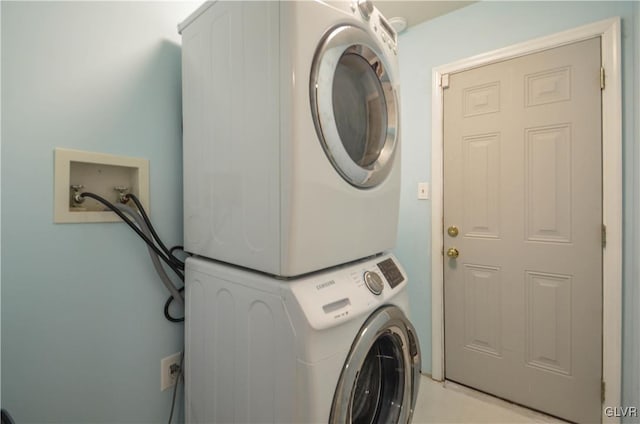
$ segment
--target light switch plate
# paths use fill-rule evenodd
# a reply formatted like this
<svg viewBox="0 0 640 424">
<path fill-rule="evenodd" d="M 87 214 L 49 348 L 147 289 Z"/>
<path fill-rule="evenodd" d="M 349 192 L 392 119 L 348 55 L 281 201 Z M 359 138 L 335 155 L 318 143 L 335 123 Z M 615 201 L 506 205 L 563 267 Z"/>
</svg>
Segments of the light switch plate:
<svg viewBox="0 0 640 424">
<path fill-rule="evenodd" d="M 427 182 L 422 182 L 418 183 L 418 199 L 421 200 L 425 200 L 429 199 L 429 183 Z"/>
</svg>

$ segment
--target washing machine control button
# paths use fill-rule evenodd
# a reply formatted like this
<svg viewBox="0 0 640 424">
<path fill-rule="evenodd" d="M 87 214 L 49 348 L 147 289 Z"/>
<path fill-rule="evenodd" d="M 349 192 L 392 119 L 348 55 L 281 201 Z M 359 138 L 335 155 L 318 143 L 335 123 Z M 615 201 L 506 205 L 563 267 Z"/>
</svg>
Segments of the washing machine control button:
<svg viewBox="0 0 640 424">
<path fill-rule="evenodd" d="M 380 295 L 384 288 L 384 284 L 383 280 L 377 272 L 373 271 L 366 271 L 364 274 L 364 280 L 367 287 L 372 293 L 376 295 Z"/>
</svg>

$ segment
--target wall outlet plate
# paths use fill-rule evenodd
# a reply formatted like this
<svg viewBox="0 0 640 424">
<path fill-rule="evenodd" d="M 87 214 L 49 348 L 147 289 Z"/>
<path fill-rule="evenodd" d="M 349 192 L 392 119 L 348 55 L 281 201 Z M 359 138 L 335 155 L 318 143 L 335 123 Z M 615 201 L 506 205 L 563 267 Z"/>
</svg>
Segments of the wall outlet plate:
<svg viewBox="0 0 640 424">
<path fill-rule="evenodd" d="M 145 208 L 149 213 L 149 161 L 145 159 L 128 157 L 66 149 L 56 148 L 54 163 L 54 223 L 63 223 L 119 222 L 120 218 L 114 213 L 105 209 L 103 205 L 93 199 L 86 198 L 84 203 L 78 204 L 73 203 L 71 185 L 81 185 L 85 187 L 79 192 L 85 191 L 92 192 L 101 196 L 113 203 L 118 201 L 118 192 L 113 189 L 117 186 L 125 186 L 140 199 Z"/>
<path fill-rule="evenodd" d="M 172 355 L 166 357 L 161 360 L 161 392 L 173 386 L 177 383 L 178 377 L 180 374 L 180 365 L 182 352 L 179 352 Z"/>
</svg>

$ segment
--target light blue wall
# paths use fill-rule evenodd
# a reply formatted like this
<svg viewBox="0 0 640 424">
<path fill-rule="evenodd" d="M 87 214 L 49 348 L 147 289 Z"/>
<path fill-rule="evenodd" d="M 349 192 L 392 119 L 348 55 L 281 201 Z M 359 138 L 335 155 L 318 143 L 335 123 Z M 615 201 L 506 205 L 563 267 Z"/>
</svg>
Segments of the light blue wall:
<svg viewBox="0 0 640 424">
<path fill-rule="evenodd" d="M 634 19 L 638 20 L 638 5 L 631 2 L 588 2 L 480 2 L 410 29 L 400 37 L 400 68 L 402 95 L 403 165 L 400 221 L 397 254 L 407 269 L 410 278 L 411 310 L 420 337 L 423 356 L 423 372 L 431 373 L 431 201 L 416 201 L 417 182 L 431 180 L 431 84 L 432 68 L 475 55 L 535 38 L 615 16 L 622 16 L 623 102 L 624 196 L 625 200 L 624 219 L 625 230 L 624 251 L 624 324 L 625 328 L 624 349 L 624 398 L 631 405 L 640 406 L 638 394 L 638 321 L 637 311 L 640 306 L 638 295 L 638 225 L 639 220 L 638 195 L 638 114 L 634 112 L 634 84 L 637 84 L 639 44 L 637 30 L 634 36 Z"/>
<path fill-rule="evenodd" d="M 165 321 L 162 310 L 167 294 L 155 275 L 142 242 L 123 224 L 53 224 L 53 150 L 57 146 L 150 159 L 151 217 L 168 245 L 182 243 L 180 40 L 175 25 L 197 7 L 198 3 L 160 2 L 2 2 L 2 166 L 2 406 L 10 411 L 17 422 L 163 422 L 168 418 L 171 391 L 160 392 L 160 358 L 182 349 L 182 326 Z"/>
</svg>

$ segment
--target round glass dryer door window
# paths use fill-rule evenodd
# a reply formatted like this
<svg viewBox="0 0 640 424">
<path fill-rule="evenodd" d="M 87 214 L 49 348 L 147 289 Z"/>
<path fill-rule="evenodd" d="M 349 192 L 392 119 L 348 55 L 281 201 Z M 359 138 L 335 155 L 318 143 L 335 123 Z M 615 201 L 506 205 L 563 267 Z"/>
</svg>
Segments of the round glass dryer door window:
<svg viewBox="0 0 640 424">
<path fill-rule="evenodd" d="M 334 167 L 347 182 L 359 188 L 369 188 L 380 184 L 391 171 L 396 148 L 398 120 L 397 111 L 397 100 L 393 82 L 384 54 L 374 39 L 359 27 L 343 25 L 330 30 L 323 38 L 316 52 L 311 72 L 310 89 L 311 107 L 317 134 L 328 157 Z"/>
</svg>

